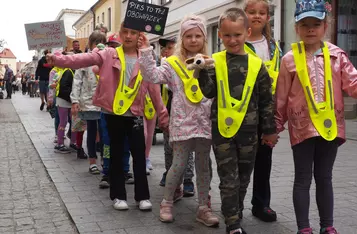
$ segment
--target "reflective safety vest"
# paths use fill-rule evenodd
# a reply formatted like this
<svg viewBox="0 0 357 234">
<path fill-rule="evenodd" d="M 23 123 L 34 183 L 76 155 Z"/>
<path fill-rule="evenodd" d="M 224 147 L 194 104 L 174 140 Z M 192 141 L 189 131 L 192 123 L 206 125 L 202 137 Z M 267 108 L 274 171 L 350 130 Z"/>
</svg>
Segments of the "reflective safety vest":
<svg viewBox="0 0 357 234">
<path fill-rule="evenodd" d="M 296 67 L 296 69 L 299 79 L 304 91 L 308 106 L 309 112 L 310 117 L 314 126 L 318 132 L 322 137 L 328 141 L 334 140 L 337 136 L 338 131 L 335 113 L 334 108 L 334 98 L 332 76 L 331 66 L 330 59 L 330 55 L 327 44 L 323 43 L 322 51 L 324 56 L 325 90 L 325 101 L 319 103 L 315 101 L 314 95 L 311 84 L 308 72 L 306 60 L 305 48 L 303 41 L 298 43 L 292 43 L 292 50 Z"/>
<path fill-rule="evenodd" d="M 117 115 L 122 115 L 128 111 L 134 101 L 139 90 L 143 79 L 140 72 L 140 70 L 138 74 L 133 88 L 128 87 L 125 83 L 125 77 L 126 65 L 124 52 L 122 46 L 116 48 L 121 65 L 121 71 L 118 88 L 117 88 L 114 99 L 113 106 L 113 113 Z"/>
<path fill-rule="evenodd" d="M 190 71 L 186 68 L 186 67 L 180 60 L 177 56 L 170 56 L 166 61 L 168 62 L 178 75 L 181 79 L 184 85 L 184 90 L 187 98 L 190 102 L 194 103 L 198 103 L 203 99 L 203 95 L 200 89 L 199 85 L 198 80 L 193 77 L 194 70 Z"/>
<path fill-rule="evenodd" d="M 58 97 L 60 90 L 60 82 L 64 73 L 68 70 L 71 72 L 73 77 L 74 77 L 74 74 L 72 70 L 68 68 L 62 69 L 63 68 L 58 68 L 56 69 L 58 76 L 56 88 L 56 97 Z"/>
<path fill-rule="evenodd" d="M 165 84 L 163 84 L 162 87 L 162 93 L 161 95 L 164 105 L 167 106 L 169 99 L 169 95 L 168 91 L 169 91 Z"/>
<path fill-rule="evenodd" d="M 275 94 L 276 87 L 278 75 L 279 75 L 279 71 L 280 55 L 279 47 L 277 43 L 276 44 L 276 48 L 274 52 L 274 55 L 272 59 L 264 62 L 270 77 L 271 77 L 272 81 L 272 94 Z M 255 56 L 258 57 L 258 56 L 250 47 L 245 44 L 244 47 L 245 52 L 247 53 Z"/>
<path fill-rule="evenodd" d="M 146 94 L 145 99 L 144 112 L 146 119 L 150 120 L 154 118 L 156 112 L 154 106 L 150 97 L 148 94 Z"/>
<path fill-rule="evenodd" d="M 231 138 L 238 132 L 246 114 L 257 77 L 259 72 L 262 65 L 262 60 L 258 57 L 248 54 L 248 70 L 247 75 L 244 86 L 241 100 L 238 100 L 232 97 L 231 97 L 230 93 L 228 75 L 228 71 L 226 57 L 226 51 L 222 51 L 214 54 L 212 56 L 215 61 L 215 67 L 217 84 L 218 98 L 217 96 L 218 108 L 218 128 L 221 135 L 226 138 Z"/>
</svg>

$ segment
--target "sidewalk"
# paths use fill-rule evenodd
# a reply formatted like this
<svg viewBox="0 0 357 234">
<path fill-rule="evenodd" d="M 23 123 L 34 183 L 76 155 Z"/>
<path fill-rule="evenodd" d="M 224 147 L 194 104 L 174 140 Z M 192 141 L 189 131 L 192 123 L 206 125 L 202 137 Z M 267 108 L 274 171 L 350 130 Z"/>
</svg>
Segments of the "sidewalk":
<svg viewBox="0 0 357 234">
<path fill-rule="evenodd" d="M 12 101 L 26 130 L 34 144 L 70 215 L 73 219 L 80 233 L 119 233 L 123 234 L 146 233 L 160 234 L 181 233 L 225 233 L 225 226 L 222 219 L 219 229 L 207 228 L 195 221 L 195 211 L 197 204 L 196 197 L 183 199 L 175 205 L 175 222 L 171 224 L 163 224 L 158 219 L 159 207 L 163 194 L 163 188 L 158 185 L 164 170 L 164 163 L 162 135 L 158 134 L 158 145 L 153 146 L 151 156 L 154 169 L 148 178 L 153 206 L 152 212 L 140 212 L 136 206 L 133 197 L 133 185 L 127 185 L 128 199 L 130 210 L 126 212 L 115 211 L 112 207 L 112 202 L 109 198 L 109 190 L 101 190 L 97 187 L 101 176 L 94 176 L 88 173 L 88 162 L 84 160 L 77 160 L 74 154 L 64 155 L 54 154 L 52 141 L 54 136 L 53 123 L 48 113 L 39 111 L 39 98 L 31 99 L 18 93 L 13 96 Z M 243 226 L 249 234 L 288 234 L 296 233 L 296 225 L 292 202 L 293 162 L 287 132 L 281 135 L 280 142 L 274 150 L 274 156 L 271 182 L 272 186 L 272 197 L 271 206 L 278 212 L 278 222 L 272 223 L 262 223 L 251 215 L 251 185 L 248 191 L 245 204 Z M 335 203 L 335 225 L 342 234 L 357 234 L 357 172 L 356 141 L 349 141 L 340 148 L 334 171 Z M 221 216 L 220 209 L 219 181 L 216 171 L 216 164 L 212 152 L 213 166 L 213 177 L 211 194 L 214 212 Z M 315 187 L 312 185 L 311 196 L 311 208 L 310 216 L 313 227 L 318 228 L 318 214 L 314 197 Z M 351 122 L 350 128 L 357 125 L 357 123 Z M 0 103 L 0 111 L 4 110 L 0 101 Z"/>
<path fill-rule="evenodd" d="M 76 228 L 68 214 L 67 210 L 63 203 L 40 158 L 25 130 L 10 100 L 0 100 L 0 152 L 2 160 L 0 167 L 0 233 L 77 233 Z"/>
</svg>

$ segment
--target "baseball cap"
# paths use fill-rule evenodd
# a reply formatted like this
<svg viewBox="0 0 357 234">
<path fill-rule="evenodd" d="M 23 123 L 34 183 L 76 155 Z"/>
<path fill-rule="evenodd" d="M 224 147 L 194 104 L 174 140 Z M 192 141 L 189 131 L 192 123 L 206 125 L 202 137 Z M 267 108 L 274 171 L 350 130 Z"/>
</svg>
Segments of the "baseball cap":
<svg viewBox="0 0 357 234">
<path fill-rule="evenodd" d="M 114 43 L 121 44 L 119 35 L 115 34 L 113 34 L 110 36 L 109 37 L 106 43 L 106 44 L 110 43 Z"/>
<path fill-rule="evenodd" d="M 168 42 L 171 42 L 176 43 L 176 38 L 174 37 L 170 38 L 164 39 L 159 39 L 159 42 L 160 46 L 165 47 Z"/>
<path fill-rule="evenodd" d="M 326 9 L 325 2 L 324 0 L 297 0 L 296 3 L 296 8 L 294 16 L 295 16 L 295 22 L 297 22 L 305 18 L 310 17 L 316 18 L 321 20 L 325 19 L 327 11 Z"/>
</svg>

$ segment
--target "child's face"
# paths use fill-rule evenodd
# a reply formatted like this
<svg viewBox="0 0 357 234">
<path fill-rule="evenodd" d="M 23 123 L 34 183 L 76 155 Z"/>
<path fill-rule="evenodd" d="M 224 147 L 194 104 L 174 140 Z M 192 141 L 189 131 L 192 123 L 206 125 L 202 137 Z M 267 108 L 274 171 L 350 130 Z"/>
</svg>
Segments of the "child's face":
<svg viewBox="0 0 357 234">
<path fill-rule="evenodd" d="M 327 28 L 327 24 L 325 21 L 315 18 L 311 17 L 307 17 L 299 21 L 295 26 L 296 32 L 301 39 L 305 44 L 310 45 L 320 43 L 324 36 Z"/>
<path fill-rule="evenodd" d="M 138 41 L 140 33 L 139 32 L 139 31 L 126 28 L 122 27 L 119 33 L 122 40 L 122 45 L 127 48 L 136 48 L 137 46 Z"/>
<path fill-rule="evenodd" d="M 184 33 L 182 40 L 183 41 L 183 45 L 186 50 L 191 53 L 199 53 L 203 49 L 205 41 L 205 38 L 201 30 L 198 27 L 194 27 L 196 28 L 193 28 Z"/>
<path fill-rule="evenodd" d="M 228 19 L 224 19 L 221 23 L 221 26 L 218 33 L 227 51 L 228 52 L 234 54 L 245 54 L 244 48 L 244 44 L 247 38 L 250 34 L 250 28 L 248 29 L 245 28 L 244 23 L 242 18 L 240 18 L 236 21 L 232 21 Z"/>
<path fill-rule="evenodd" d="M 245 11 L 247 15 L 248 19 L 249 26 L 252 30 L 254 32 L 262 33 L 265 26 L 268 22 L 269 22 L 270 18 L 267 5 L 265 2 L 259 2 L 257 3 L 252 3 L 248 5 L 247 6 Z"/>
</svg>

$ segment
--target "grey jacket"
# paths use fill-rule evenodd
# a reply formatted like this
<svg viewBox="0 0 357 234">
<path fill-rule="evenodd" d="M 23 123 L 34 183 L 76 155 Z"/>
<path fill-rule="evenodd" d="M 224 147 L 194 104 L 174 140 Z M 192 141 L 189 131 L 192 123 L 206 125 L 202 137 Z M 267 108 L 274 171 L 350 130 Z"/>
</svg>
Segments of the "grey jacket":
<svg viewBox="0 0 357 234">
<path fill-rule="evenodd" d="M 70 96 L 72 103 L 79 103 L 80 111 L 98 111 L 102 110 L 100 108 L 93 105 L 93 103 L 92 99 L 96 89 L 98 81 L 96 76 L 92 69 L 92 67 L 86 67 L 88 68 L 83 68 L 76 70 L 72 86 L 72 91 Z"/>
</svg>

